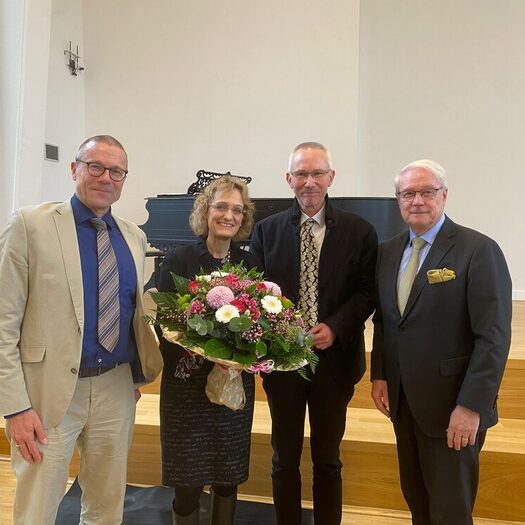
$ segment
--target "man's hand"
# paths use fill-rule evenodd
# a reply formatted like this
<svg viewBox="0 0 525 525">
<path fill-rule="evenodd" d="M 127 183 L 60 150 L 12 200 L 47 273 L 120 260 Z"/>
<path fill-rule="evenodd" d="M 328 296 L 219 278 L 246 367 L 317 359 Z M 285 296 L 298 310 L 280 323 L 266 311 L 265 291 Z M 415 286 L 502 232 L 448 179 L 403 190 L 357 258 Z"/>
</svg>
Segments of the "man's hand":
<svg viewBox="0 0 525 525">
<path fill-rule="evenodd" d="M 323 323 L 319 323 L 310 329 L 309 333 L 314 334 L 314 347 L 320 350 L 323 350 L 332 346 L 336 338 L 336 334 L 327 324 Z"/>
<path fill-rule="evenodd" d="M 390 411 L 388 393 L 387 384 L 387 380 L 373 380 L 372 385 L 372 397 L 376 406 L 378 410 L 382 412 L 385 416 L 390 417 Z"/>
<path fill-rule="evenodd" d="M 45 446 L 48 442 L 41 420 L 35 410 L 31 409 L 6 419 L 6 429 L 8 430 L 11 440 L 11 446 L 15 446 L 24 459 L 30 464 L 42 462 L 42 455 L 38 448 L 36 440 Z"/>
<path fill-rule="evenodd" d="M 451 414 L 447 431 L 447 443 L 449 448 L 453 448 L 458 451 L 468 445 L 474 445 L 476 441 L 476 437 L 480 421 L 480 414 L 462 406 L 457 405 Z"/>
</svg>

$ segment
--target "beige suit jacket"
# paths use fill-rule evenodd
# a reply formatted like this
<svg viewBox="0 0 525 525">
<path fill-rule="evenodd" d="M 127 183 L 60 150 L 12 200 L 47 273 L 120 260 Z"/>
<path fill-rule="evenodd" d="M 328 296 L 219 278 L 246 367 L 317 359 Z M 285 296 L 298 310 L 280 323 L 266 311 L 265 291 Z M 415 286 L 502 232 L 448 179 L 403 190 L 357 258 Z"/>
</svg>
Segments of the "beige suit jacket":
<svg viewBox="0 0 525 525">
<path fill-rule="evenodd" d="M 42 419 L 45 429 L 57 425 L 66 413 L 75 389 L 81 357 L 84 323 L 83 289 L 79 248 L 71 204 L 69 200 L 62 203 L 52 202 L 17 210 L 0 237 L 0 415 L 9 415 L 33 407 Z M 143 319 L 144 313 L 142 295 L 146 239 L 144 234 L 134 223 L 114 217 L 135 261 L 137 280 L 136 310 L 133 321 L 133 327 L 143 373 L 147 382 L 153 381 L 161 370 L 162 360 L 154 335 Z"/>
</svg>

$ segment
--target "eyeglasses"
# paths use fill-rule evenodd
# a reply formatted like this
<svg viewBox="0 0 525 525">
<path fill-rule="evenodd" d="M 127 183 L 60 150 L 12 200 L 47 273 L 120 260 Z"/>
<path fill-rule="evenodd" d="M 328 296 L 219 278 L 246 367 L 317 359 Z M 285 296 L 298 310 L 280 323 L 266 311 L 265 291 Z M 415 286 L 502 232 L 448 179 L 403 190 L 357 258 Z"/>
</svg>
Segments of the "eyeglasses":
<svg viewBox="0 0 525 525">
<path fill-rule="evenodd" d="M 423 190 L 418 191 L 414 191 L 410 190 L 406 191 L 398 192 L 397 195 L 402 201 L 406 202 L 410 202 L 414 200 L 417 194 L 419 194 L 423 200 L 427 201 L 436 199 L 437 192 L 443 189 L 443 186 L 438 188 L 431 188 Z"/>
<path fill-rule="evenodd" d="M 80 159 L 76 159 L 76 162 L 80 162 L 86 164 L 88 172 L 91 176 L 96 177 L 101 177 L 104 173 L 107 170 L 111 179 L 116 182 L 120 182 L 126 178 L 128 171 L 117 168 L 111 168 L 105 167 L 100 164 L 96 162 L 87 162 Z"/>
<path fill-rule="evenodd" d="M 291 174 L 297 181 L 301 182 L 305 182 L 310 177 L 315 181 L 319 180 L 333 170 L 329 169 L 327 170 L 316 170 L 309 172 L 305 171 L 301 171 L 291 172 Z"/>
<path fill-rule="evenodd" d="M 244 215 L 245 211 L 242 207 L 238 206 L 230 206 L 227 204 L 223 203 L 219 203 L 217 204 L 209 204 L 209 207 L 215 209 L 218 213 L 225 214 L 229 211 L 231 211 L 234 216 L 239 216 Z"/>
</svg>

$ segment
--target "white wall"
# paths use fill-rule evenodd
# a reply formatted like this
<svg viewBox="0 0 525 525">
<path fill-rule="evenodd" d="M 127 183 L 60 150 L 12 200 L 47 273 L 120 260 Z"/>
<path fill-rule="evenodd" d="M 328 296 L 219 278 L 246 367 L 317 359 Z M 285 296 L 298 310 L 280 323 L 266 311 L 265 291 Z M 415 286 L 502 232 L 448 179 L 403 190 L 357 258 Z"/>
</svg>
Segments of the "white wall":
<svg viewBox="0 0 525 525">
<path fill-rule="evenodd" d="M 452 219 L 481 231 L 496 239 L 504 250 L 511 270 L 516 298 L 525 300 L 525 268 L 523 264 L 525 229 L 522 212 L 525 181 L 521 168 L 525 142 L 525 71 L 523 57 L 525 46 L 525 2 L 521 0 L 439 0 L 405 0 L 399 1 L 367 0 L 361 3 L 360 31 L 359 122 L 359 171 L 360 193 L 366 195 L 391 195 L 393 191 L 392 179 L 398 169 L 417 158 L 431 158 L 443 164 L 449 175 L 449 198 L 447 210 Z"/>
<path fill-rule="evenodd" d="M 59 146 L 59 162 L 44 161 L 42 171 L 42 181 L 41 200 L 63 200 L 72 195 L 74 188 L 70 173 L 70 164 L 79 145 L 85 139 L 84 94 L 84 79 L 83 72 L 74 77 L 66 65 L 65 49 L 69 49 L 69 41 L 72 41 L 74 52 L 79 45 L 79 55 L 84 53 L 83 41 L 82 0 L 53 0 L 49 49 L 48 82 L 45 129 L 45 143 Z"/>
<path fill-rule="evenodd" d="M 14 208 L 40 201 L 46 107 L 48 56 L 51 13 L 51 0 L 27 0 L 20 2 L 5 0 L 2 4 L 2 40 L 6 47 L 1 66 L 6 65 L 2 85 L 6 90 L 2 97 L 2 102 L 6 104 L 0 124 L 5 158 L 2 162 L 2 180 L 2 203 L 7 205 L 2 212 L 2 227 Z M 8 75 L 13 74 L 12 80 Z"/>
<path fill-rule="evenodd" d="M 65 64 L 64 49 L 70 39 L 82 44 L 82 0 L 3 0 L 0 4 L 0 65 L 2 73 L 0 80 L 0 204 L 0 228 L 4 226 L 14 208 L 47 200 L 60 200 L 72 194 L 73 186 L 69 172 L 69 163 L 79 143 L 84 137 L 84 98 L 82 77 L 72 77 Z M 59 145 L 60 162 L 56 163 L 44 160 L 45 143 Z"/>
<path fill-rule="evenodd" d="M 293 146 L 304 140 L 318 140 L 326 143 L 332 150 L 338 173 L 333 194 L 355 195 L 356 181 L 358 18 L 359 1 L 250 0 L 200 1 L 90 0 L 85 2 L 86 92 L 86 134 L 109 132 L 122 140 L 130 155 L 130 174 L 117 210 L 140 223 L 147 219 L 142 197 L 168 192 L 183 193 L 194 179 L 197 170 L 225 171 L 255 177 L 250 187 L 254 196 L 287 196 L 291 193 L 284 181 L 288 153 Z"/>
<path fill-rule="evenodd" d="M 24 2 L 17 2 L 10 0 L 0 0 L 0 7 L 0 229 L 7 221 L 13 208 L 14 176 L 16 168 L 17 123 L 22 69 L 22 53 L 24 10 Z"/>
<path fill-rule="evenodd" d="M 289 149 L 301 140 L 321 140 L 332 150 L 338 174 L 332 195 L 392 195 L 391 177 L 402 165 L 417 158 L 430 157 L 442 163 L 450 173 L 449 214 L 453 219 L 494 236 L 506 252 L 513 277 L 516 298 L 525 299 L 524 251 L 520 242 L 525 233 L 520 211 L 525 182 L 519 170 L 525 132 L 525 74 L 522 57 L 525 46 L 525 2 L 521 0 L 348 0 L 267 0 L 237 0 L 185 2 L 181 0 L 0 0 L 0 64 L 2 68 L 0 121 L 1 223 L 5 222 L 6 208 L 71 195 L 69 163 L 80 140 L 94 133 L 110 133 L 122 140 L 130 154 L 130 176 L 116 211 L 142 224 L 147 218 L 143 197 L 164 192 L 184 192 L 201 168 L 255 177 L 250 189 L 255 196 L 288 196 L 283 176 Z M 87 71 L 77 78 L 71 77 L 63 64 L 63 48 L 70 39 L 79 43 Z M 61 146 L 61 164 L 49 164 L 41 159 L 45 141 Z M 13 106 L 18 97 L 20 112 Z"/>
</svg>

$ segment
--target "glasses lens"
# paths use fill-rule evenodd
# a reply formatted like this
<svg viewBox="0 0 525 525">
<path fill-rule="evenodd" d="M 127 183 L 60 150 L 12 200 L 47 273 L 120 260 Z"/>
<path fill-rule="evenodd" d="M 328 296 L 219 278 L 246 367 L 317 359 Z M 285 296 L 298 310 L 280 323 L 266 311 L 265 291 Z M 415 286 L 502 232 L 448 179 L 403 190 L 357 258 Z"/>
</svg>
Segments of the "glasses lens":
<svg viewBox="0 0 525 525">
<path fill-rule="evenodd" d="M 435 198 L 438 190 L 434 189 L 430 189 L 428 190 L 424 190 L 420 192 L 421 196 L 424 200 L 431 200 Z"/>
<path fill-rule="evenodd" d="M 126 174 L 123 170 L 117 169 L 110 169 L 109 172 L 110 178 L 115 181 L 119 181 L 123 180 L 126 175 Z"/>
<path fill-rule="evenodd" d="M 409 191 L 404 191 L 406 192 L 402 192 L 399 194 L 402 200 L 405 201 L 410 201 L 414 199 L 416 194 L 415 192 Z"/>
<path fill-rule="evenodd" d="M 105 169 L 104 167 L 96 163 L 90 163 L 86 166 L 88 166 L 88 171 L 92 176 L 96 176 L 96 177 L 100 176 L 104 173 Z"/>
</svg>

